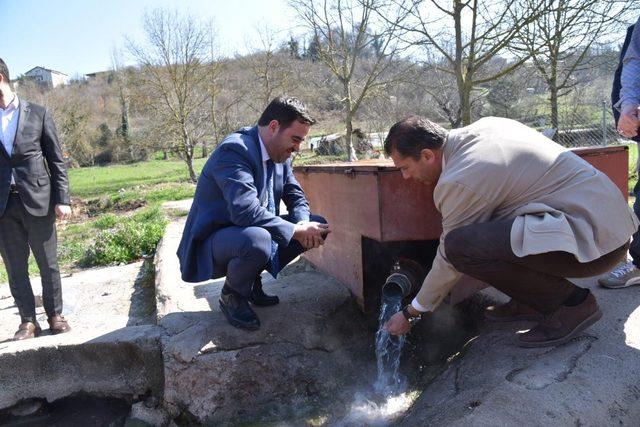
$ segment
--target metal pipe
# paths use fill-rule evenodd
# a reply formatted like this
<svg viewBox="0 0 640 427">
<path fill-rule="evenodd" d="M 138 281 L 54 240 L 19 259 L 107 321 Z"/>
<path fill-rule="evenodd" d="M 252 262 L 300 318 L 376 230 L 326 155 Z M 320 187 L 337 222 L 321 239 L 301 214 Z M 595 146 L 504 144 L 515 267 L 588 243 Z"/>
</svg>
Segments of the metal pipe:
<svg viewBox="0 0 640 427">
<path fill-rule="evenodd" d="M 426 274 L 425 269 L 416 262 L 409 259 L 400 259 L 395 261 L 391 273 L 387 278 L 382 288 L 382 295 L 384 299 L 400 299 L 414 296 L 418 291 Z"/>
</svg>

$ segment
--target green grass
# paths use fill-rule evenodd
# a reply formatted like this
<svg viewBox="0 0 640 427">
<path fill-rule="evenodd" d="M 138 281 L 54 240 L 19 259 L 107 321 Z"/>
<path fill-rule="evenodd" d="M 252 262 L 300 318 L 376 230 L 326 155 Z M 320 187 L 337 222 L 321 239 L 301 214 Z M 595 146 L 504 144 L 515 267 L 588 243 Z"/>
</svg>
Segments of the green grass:
<svg viewBox="0 0 640 427">
<path fill-rule="evenodd" d="M 106 195 L 113 194 L 122 189 L 126 190 L 141 186 L 148 186 L 162 183 L 183 182 L 188 182 L 189 178 L 185 162 L 177 160 L 152 160 L 128 165 L 117 165 L 101 167 L 93 167 L 73 169 L 69 170 L 70 187 L 72 196 L 84 199 Z M 193 161 L 196 174 L 200 173 L 206 159 L 197 159 Z"/>
<path fill-rule="evenodd" d="M 96 265 L 87 261 L 87 255 L 94 246 L 97 238 L 101 233 L 108 234 L 120 233 L 120 237 L 141 230 L 147 231 L 144 237 L 151 236 L 151 242 L 155 239 L 159 222 L 157 208 L 162 202 L 192 198 L 195 191 L 195 185 L 190 182 L 184 160 L 153 160 L 129 165 L 119 165 L 73 169 L 68 170 L 72 199 L 79 202 L 74 208 L 86 204 L 87 210 L 92 209 L 92 215 L 87 219 L 58 225 L 58 254 L 61 271 L 66 272 L 91 264 Z M 123 251 L 118 256 L 112 246 L 103 245 L 111 255 L 101 257 L 100 263 L 128 262 L 132 260 L 132 252 Z M 39 275 L 39 270 L 32 254 L 29 259 L 29 275 Z M 4 266 L 0 260 L 0 283 L 5 283 L 8 279 Z M 200 173 L 206 159 L 195 159 L 194 166 L 196 173 Z M 130 207 L 139 205 L 144 206 L 131 215 Z M 155 225 L 156 229 L 145 229 L 147 223 Z M 143 250 L 149 250 L 148 244 Z"/>
<path fill-rule="evenodd" d="M 120 263 L 128 263 L 144 257 L 153 255 L 156 247 L 163 234 L 167 221 L 159 206 L 155 205 L 149 208 L 145 208 L 129 217 L 121 216 L 111 228 L 99 231 L 94 241 L 90 244 L 83 257 L 78 263 L 82 266 L 99 266 Z"/>
</svg>

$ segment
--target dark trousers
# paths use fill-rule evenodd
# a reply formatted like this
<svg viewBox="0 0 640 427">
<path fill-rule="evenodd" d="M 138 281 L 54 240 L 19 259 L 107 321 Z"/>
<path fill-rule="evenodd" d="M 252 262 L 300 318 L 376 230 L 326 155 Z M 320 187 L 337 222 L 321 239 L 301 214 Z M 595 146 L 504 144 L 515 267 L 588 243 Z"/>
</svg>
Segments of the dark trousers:
<svg viewBox="0 0 640 427">
<path fill-rule="evenodd" d="M 34 217 L 26 211 L 17 193 L 11 193 L 9 197 L 4 215 L 0 219 L 0 252 L 8 274 L 10 289 L 20 314 L 22 322 L 35 321 L 35 302 L 32 287 L 29 279 L 28 266 L 29 249 L 30 247 L 39 268 L 42 282 L 42 295 L 44 308 L 49 317 L 62 313 L 63 307 L 61 281 L 56 251 L 57 239 L 55 224 L 55 214 L 52 209 L 50 214 L 44 217 Z"/>
<path fill-rule="evenodd" d="M 591 262 L 581 263 L 570 253 L 558 251 L 520 257 L 514 254 L 511 247 L 510 237 L 513 220 L 508 220 L 469 225 L 451 231 L 445 238 L 445 253 L 450 263 L 459 271 L 493 286 L 517 301 L 545 314 L 551 313 L 561 306 L 577 288 L 566 277 L 591 277 L 608 271 L 624 258 L 629 245 L 627 244 Z"/>
<path fill-rule="evenodd" d="M 632 259 L 633 263 L 636 267 L 640 268 L 640 229 L 633 234 L 631 243 L 629 249 L 629 253 Z M 639 219 L 640 217 L 640 178 L 636 183 L 634 187 L 633 192 L 635 196 L 635 200 L 633 206 L 634 212 Z M 640 169 L 639 174 L 640 176 Z"/>
<path fill-rule="evenodd" d="M 248 227 L 230 226 L 217 231 L 212 240 L 213 256 L 215 260 L 214 277 L 226 276 L 226 284 L 233 290 L 242 296 L 248 297 L 257 276 L 265 269 L 271 253 L 271 235 L 266 229 L 259 227 Z M 287 247 L 279 247 L 279 264 L 282 269 L 295 258 L 306 250 L 298 241 L 292 239 Z M 311 215 L 310 221 L 326 223 L 325 219 L 317 215 Z M 289 215 L 282 215 L 283 219 L 293 222 Z"/>
</svg>

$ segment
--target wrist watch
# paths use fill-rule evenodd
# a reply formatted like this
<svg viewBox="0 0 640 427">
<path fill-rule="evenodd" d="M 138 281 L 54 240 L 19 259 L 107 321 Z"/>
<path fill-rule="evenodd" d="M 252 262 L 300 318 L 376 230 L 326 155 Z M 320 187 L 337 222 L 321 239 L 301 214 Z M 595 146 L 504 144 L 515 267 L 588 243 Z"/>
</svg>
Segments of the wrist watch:
<svg viewBox="0 0 640 427">
<path fill-rule="evenodd" d="M 409 312 L 408 307 L 410 306 L 406 305 L 402 310 L 402 312 L 405 318 L 408 322 L 412 324 L 420 320 L 421 318 L 421 314 L 415 315 L 413 315 Z"/>
</svg>

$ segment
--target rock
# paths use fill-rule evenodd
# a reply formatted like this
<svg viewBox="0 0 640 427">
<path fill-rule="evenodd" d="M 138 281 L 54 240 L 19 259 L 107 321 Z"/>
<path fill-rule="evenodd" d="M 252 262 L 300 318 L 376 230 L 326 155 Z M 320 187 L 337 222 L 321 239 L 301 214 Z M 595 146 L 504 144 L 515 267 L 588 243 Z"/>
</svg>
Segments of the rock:
<svg viewBox="0 0 640 427">
<path fill-rule="evenodd" d="M 185 312 L 179 313 L 167 313 L 159 322 L 168 334 L 163 335 L 163 355 L 165 363 L 164 403 L 172 417 L 185 416 L 195 423 L 211 424 L 253 422 L 281 418 L 294 408 L 302 414 L 318 402 L 333 398 L 353 382 L 356 376 L 352 364 L 359 364 L 357 352 L 363 348 L 368 348 L 367 358 L 371 359 L 370 342 L 373 335 L 359 320 L 362 316 L 347 290 L 331 278 L 316 272 L 303 272 L 286 275 L 276 281 L 263 277 L 266 292 L 280 296 L 281 303 L 273 307 L 256 309 L 262 323 L 261 330 L 250 332 L 239 330 L 229 325 L 216 305 L 221 283 L 215 282 L 196 286 L 194 293 L 208 300 L 211 308 L 207 313 L 192 313 L 179 296 L 169 298 Z"/>
<path fill-rule="evenodd" d="M 14 416 L 22 417 L 34 414 L 42 408 L 43 404 L 42 400 L 38 399 L 27 399 L 17 404 L 9 409 L 9 413 Z"/>
<path fill-rule="evenodd" d="M 159 399 L 153 396 L 151 396 L 144 401 L 144 405 L 148 408 L 154 408 L 158 407 L 159 403 Z"/>
<path fill-rule="evenodd" d="M 99 329 L 89 332 L 76 331 L 68 334 L 41 337 L 23 342 L 9 342 L 6 348 L 0 348 L 0 408 L 8 407 L 25 398 L 36 396 L 52 401 L 78 393 L 112 396 L 143 394 L 151 390 L 160 394 L 163 379 L 162 356 L 160 349 L 159 329 L 155 326 L 133 326 L 117 330 Z"/>
<path fill-rule="evenodd" d="M 475 339 L 468 343 L 461 356 L 453 358 L 448 368 L 427 387 L 399 425 L 406 426 L 425 425 L 442 426 L 545 425 L 637 425 L 640 418 L 640 386 L 636 385 L 640 372 L 640 312 L 638 308 L 637 287 L 613 292 L 597 286 L 595 278 L 576 280 L 580 286 L 589 288 L 596 297 L 604 315 L 602 319 L 575 339 L 561 346 L 533 349 L 520 348 L 515 343 L 517 331 L 529 329 L 533 322 L 487 323 Z M 624 325 L 617 321 L 621 316 L 625 321 Z"/>
<path fill-rule="evenodd" d="M 130 419 L 140 421 L 152 426 L 166 426 L 169 422 L 169 415 L 160 407 L 148 407 L 145 402 L 138 402 L 133 405 L 131 409 Z"/>
</svg>

